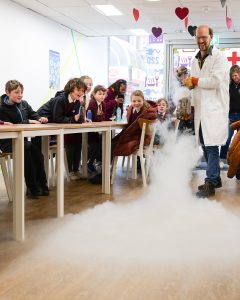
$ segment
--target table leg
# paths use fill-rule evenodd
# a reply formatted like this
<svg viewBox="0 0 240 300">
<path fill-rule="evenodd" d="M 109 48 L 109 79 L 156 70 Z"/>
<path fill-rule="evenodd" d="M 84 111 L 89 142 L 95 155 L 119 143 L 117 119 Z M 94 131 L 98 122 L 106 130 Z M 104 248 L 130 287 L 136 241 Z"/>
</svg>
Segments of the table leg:
<svg viewBox="0 0 240 300">
<path fill-rule="evenodd" d="M 47 179 L 48 184 L 49 186 L 49 136 L 43 136 L 42 139 L 42 151 L 44 158 L 44 166 Z"/>
<path fill-rule="evenodd" d="M 64 150 L 63 131 L 58 135 L 57 136 L 57 216 L 59 217 L 63 217 L 64 215 Z"/>
<path fill-rule="evenodd" d="M 82 133 L 82 173 L 85 179 L 86 177 L 87 179 L 88 173 L 87 169 L 88 153 L 88 133 Z"/>
<path fill-rule="evenodd" d="M 110 173 L 111 153 L 111 131 L 110 129 L 108 130 L 103 132 L 102 137 L 102 158 L 103 162 L 102 164 L 103 168 L 102 173 L 102 192 L 106 194 L 110 194 Z"/>
<path fill-rule="evenodd" d="M 13 204 L 13 225 L 14 239 L 18 241 L 23 241 L 25 238 L 25 208 L 24 203 L 25 205 L 24 190 L 24 137 L 22 132 L 20 132 L 17 139 L 13 139 L 13 171 L 14 169 L 13 176 L 14 191 Z"/>
</svg>

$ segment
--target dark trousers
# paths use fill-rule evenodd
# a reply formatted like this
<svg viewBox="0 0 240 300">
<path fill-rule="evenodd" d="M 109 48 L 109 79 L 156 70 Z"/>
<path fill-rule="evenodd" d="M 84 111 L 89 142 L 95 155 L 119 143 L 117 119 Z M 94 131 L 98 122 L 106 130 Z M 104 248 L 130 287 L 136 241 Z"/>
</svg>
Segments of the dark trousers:
<svg viewBox="0 0 240 300">
<path fill-rule="evenodd" d="M 67 157 L 68 166 L 69 172 L 77 172 L 79 169 L 80 161 L 81 157 L 81 153 L 82 145 L 81 143 L 75 143 L 73 144 L 65 144 L 65 149 Z"/>
<path fill-rule="evenodd" d="M 93 163 L 95 159 L 97 162 L 101 162 L 102 160 L 102 139 L 101 135 L 98 134 L 100 133 L 91 133 L 90 135 L 89 133 L 88 150 L 88 155 L 89 163 Z"/>
<path fill-rule="evenodd" d="M 220 174 L 219 157 L 219 151 L 218 146 L 205 146 L 203 137 L 201 125 L 200 124 L 199 133 L 199 138 L 204 154 L 205 159 L 207 163 L 206 177 L 205 180 L 215 185 L 219 182 L 220 178 Z"/>
<path fill-rule="evenodd" d="M 26 184 L 27 187 L 31 189 L 35 189 L 40 186 L 41 187 L 46 187 L 47 183 L 46 175 L 44 167 L 44 158 L 38 146 L 35 145 L 31 142 L 26 140 L 25 142 L 24 140 L 24 173 Z M 1 146 L 1 150 L 4 152 L 12 152 L 12 143 L 10 139 L 9 141 L 5 141 Z"/>
</svg>

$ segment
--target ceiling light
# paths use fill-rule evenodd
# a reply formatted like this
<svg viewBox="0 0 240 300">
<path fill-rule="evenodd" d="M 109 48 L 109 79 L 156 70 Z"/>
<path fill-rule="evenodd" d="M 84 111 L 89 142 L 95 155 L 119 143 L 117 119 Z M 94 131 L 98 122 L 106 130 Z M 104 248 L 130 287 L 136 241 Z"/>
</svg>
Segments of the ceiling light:
<svg viewBox="0 0 240 300">
<path fill-rule="evenodd" d="M 145 35 L 149 35 L 149 34 L 146 30 L 142 29 L 129 29 L 129 31 L 135 35 L 143 35 L 141 36 Z"/>
<path fill-rule="evenodd" d="M 161 0 L 146 0 L 150 2 L 156 2 Z"/>
<path fill-rule="evenodd" d="M 122 15 L 122 11 L 121 13 L 115 6 L 111 5 L 93 5 L 92 7 L 98 11 L 99 12 L 107 16 L 115 16 Z"/>
</svg>

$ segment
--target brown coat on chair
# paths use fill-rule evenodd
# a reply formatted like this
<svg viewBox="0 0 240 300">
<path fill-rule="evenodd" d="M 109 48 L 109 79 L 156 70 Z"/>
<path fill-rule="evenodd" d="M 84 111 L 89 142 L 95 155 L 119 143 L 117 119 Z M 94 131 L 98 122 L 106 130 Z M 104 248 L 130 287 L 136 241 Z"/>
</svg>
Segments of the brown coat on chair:
<svg viewBox="0 0 240 300">
<path fill-rule="evenodd" d="M 238 168 L 240 165 L 240 125 L 240 121 L 238 121 L 231 124 L 231 128 L 234 130 L 238 130 L 238 131 L 235 135 L 232 141 L 227 154 L 227 159 L 229 166 L 228 172 L 227 175 L 230 178 L 234 177 L 236 175 Z"/>
<path fill-rule="evenodd" d="M 135 152 L 138 148 L 140 143 L 141 133 L 141 129 L 138 122 L 138 119 L 141 118 L 149 120 L 155 120 L 157 117 L 157 106 L 155 102 L 151 101 L 144 101 L 144 104 L 141 110 L 141 112 L 137 119 L 133 123 L 129 125 L 120 133 L 112 140 L 112 156 L 127 156 Z M 145 135 L 144 145 L 148 145 L 150 143 L 151 135 Z M 127 117 L 128 123 L 130 118 L 132 110 L 132 106 L 130 105 L 127 112 Z"/>
</svg>

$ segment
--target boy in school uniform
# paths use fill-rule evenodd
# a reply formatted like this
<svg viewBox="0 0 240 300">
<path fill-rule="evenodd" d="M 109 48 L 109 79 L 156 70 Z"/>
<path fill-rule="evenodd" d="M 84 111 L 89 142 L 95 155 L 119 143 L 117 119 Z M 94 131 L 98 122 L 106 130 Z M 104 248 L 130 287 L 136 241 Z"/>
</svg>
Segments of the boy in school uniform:
<svg viewBox="0 0 240 300">
<path fill-rule="evenodd" d="M 30 105 L 24 100 L 22 100 L 23 94 L 23 85 L 19 81 L 15 80 L 11 80 L 6 83 L 5 88 L 6 94 L 1 96 L 0 113 L 0 119 L 6 124 L 36 124 L 47 123 L 49 119 L 42 117 L 32 109 Z M 24 143 L 24 153 L 25 157 L 24 164 L 24 171 L 25 179 L 27 187 L 27 195 L 31 198 L 38 198 L 38 196 L 45 196 L 49 195 L 49 190 L 47 184 L 46 174 L 44 168 L 44 159 L 42 154 L 40 150 L 36 145 L 29 141 L 25 140 Z M 0 141 L 0 149 L 4 152 L 12 152 L 12 139 L 4 139 Z"/>
<path fill-rule="evenodd" d="M 92 93 L 91 99 L 89 103 L 88 110 L 91 110 L 92 114 L 92 121 L 95 122 L 100 122 L 105 121 L 105 113 L 106 109 L 104 101 L 106 94 L 107 91 L 105 87 L 101 85 L 96 85 Z M 89 172 L 97 172 L 97 171 L 94 165 L 94 160 L 96 163 L 96 165 L 101 166 L 102 162 L 102 139 L 100 134 L 96 132 L 97 133 L 89 133 L 88 138 L 89 149 L 88 156 L 89 157 L 88 164 L 88 168 Z"/>
<path fill-rule="evenodd" d="M 82 98 L 84 95 L 87 88 L 85 84 L 78 78 L 73 78 L 68 81 L 63 90 L 56 93 L 55 97 L 52 98 L 41 107 L 38 109 L 38 113 L 49 118 L 49 122 L 58 123 L 80 123 L 84 122 L 85 118 L 84 112 L 82 112 Z M 67 156 L 68 166 L 69 171 L 71 180 L 76 180 L 80 178 L 79 172 L 79 168 L 81 155 L 81 145 L 82 143 L 80 134 L 69 134 L 64 136 L 64 142 Z"/>
</svg>

